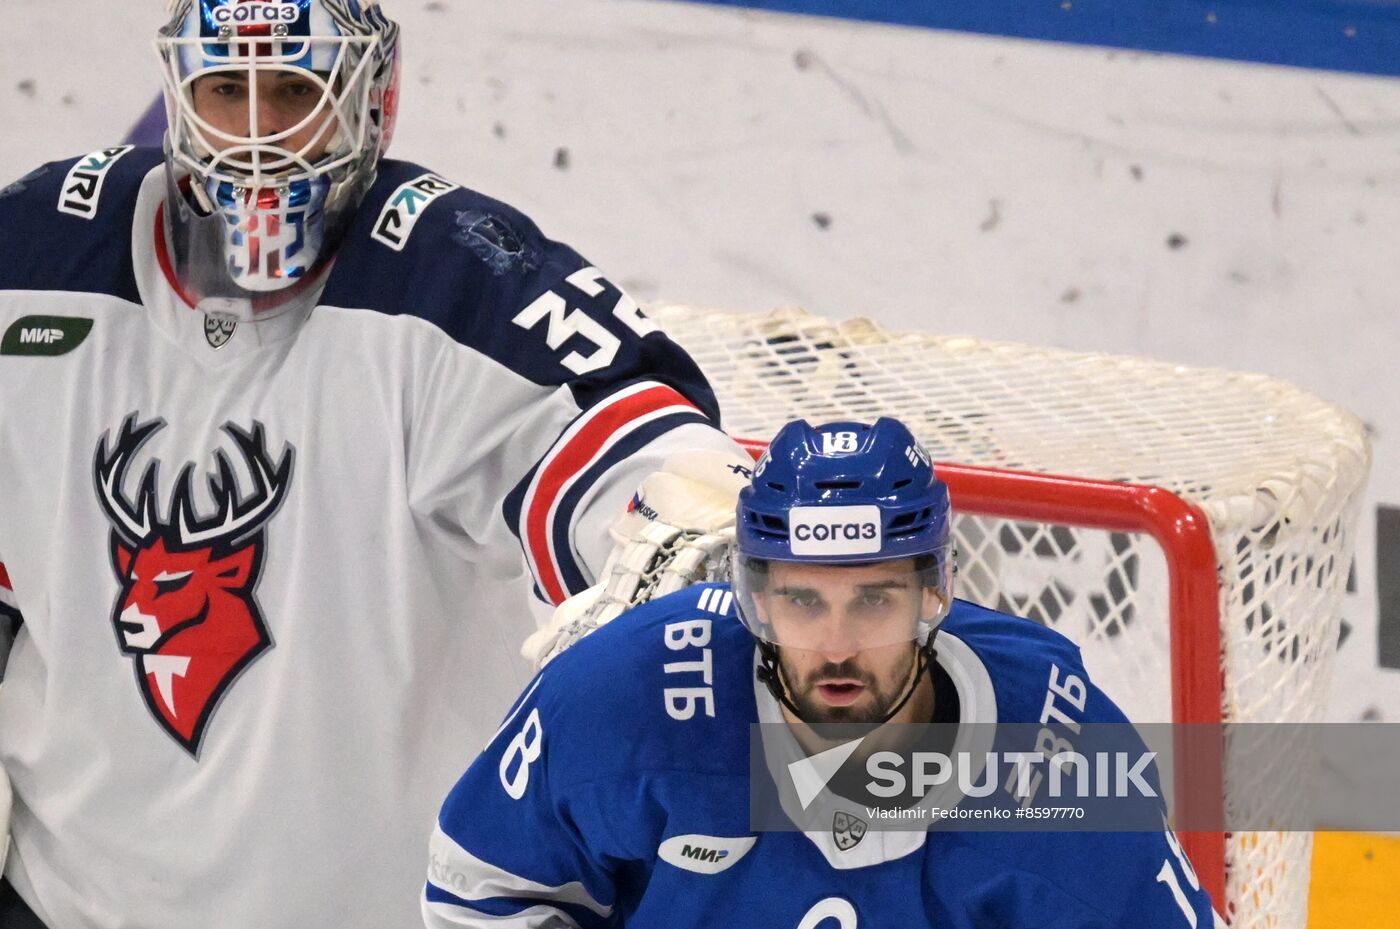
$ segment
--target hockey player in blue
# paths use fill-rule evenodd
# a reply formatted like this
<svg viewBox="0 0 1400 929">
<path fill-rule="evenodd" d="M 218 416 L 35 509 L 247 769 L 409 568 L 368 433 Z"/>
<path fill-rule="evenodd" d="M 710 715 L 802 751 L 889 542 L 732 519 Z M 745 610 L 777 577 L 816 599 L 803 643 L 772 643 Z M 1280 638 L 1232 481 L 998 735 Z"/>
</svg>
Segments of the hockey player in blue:
<svg viewBox="0 0 1400 929">
<path fill-rule="evenodd" d="M 512 709 L 492 741 L 447 797 L 432 838 L 422 914 L 429 929 L 487 926 L 682 929 L 723 926 L 774 929 L 1072 929 L 1204 929 L 1214 924 L 1211 904 L 1172 832 L 962 831 L 946 828 L 880 832 L 836 795 L 828 829 L 757 831 L 751 820 L 751 797 L 764 792 L 749 764 L 752 723 L 785 724 L 808 756 L 825 750 L 833 723 L 864 723 L 873 737 L 910 722 L 951 722 L 960 734 L 990 723 L 1038 723 L 1050 704 L 1066 725 L 1125 720 L 1088 678 L 1074 644 L 1048 628 L 952 599 L 948 496 L 927 455 L 901 423 L 883 418 L 874 425 L 790 423 L 778 434 L 740 498 L 732 585 L 708 583 L 644 604 L 578 642 L 541 672 Z"/>
</svg>

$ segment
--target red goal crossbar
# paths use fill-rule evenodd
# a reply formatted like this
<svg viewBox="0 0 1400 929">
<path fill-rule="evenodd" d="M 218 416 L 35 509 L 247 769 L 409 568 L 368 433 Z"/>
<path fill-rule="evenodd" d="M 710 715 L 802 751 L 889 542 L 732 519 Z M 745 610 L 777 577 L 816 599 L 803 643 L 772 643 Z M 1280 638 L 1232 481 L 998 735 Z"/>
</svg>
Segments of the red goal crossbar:
<svg viewBox="0 0 1400 929">
<path fill-rule="evenodd" d="M 1219 744 L 1222 719 L 1223 671 L 1217 559 L 1208 521 L 1197 507 L 1161 487 L 1056 476 L 938 462 L 935 466 L 939 478 L 946 482 L 957 513 L 1148 535 L 1162 547 L 1168 569 L 1172 712 L 1175 729 L 1176 818 L 1182 823 L 1223 823 L 1223 747 Z M 1218 911 L 1226 912 L 1225 832 L 1182 832 L 1180 840 Z M 1189 744 L 1199 751 L 1202 733 L 1217 743 L 1208 747 L 1221 765 L 1188 764 L 1182 725 L 1200 724 Z M 767 446 L 765 442 L 738 440 L 756 460 Z"/>
</svg>

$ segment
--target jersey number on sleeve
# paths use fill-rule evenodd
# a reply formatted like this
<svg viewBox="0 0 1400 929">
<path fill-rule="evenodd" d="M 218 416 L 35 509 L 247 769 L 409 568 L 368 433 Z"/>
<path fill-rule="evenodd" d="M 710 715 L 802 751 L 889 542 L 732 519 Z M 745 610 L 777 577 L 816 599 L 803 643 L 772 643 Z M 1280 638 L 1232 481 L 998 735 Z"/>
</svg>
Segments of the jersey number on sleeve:
<svg viewBox="0 0 1400 929">
<path fill-rule="evenodd" d="M 565 368 L 580 376 L 605 368 L 612 364 L 622 346 L 621 339 L 582 309 L 571 309 L 565 297 L 554 291 L 547 291 L 518 313 L 511 322 L 522 329 L 531 330 L 543 321 L 548 319 L 545 340 L 550 350 L 557 350 L 572 338 L 577 337 L 592 344 L 592 352 L 571 351 L 559 361 Z M 635 336 L 642 337 L 659 330 L 660 326 L 643 315 L 635 302 L 624 292 L 619 291 L 620 296 L 610 315 Z M 570 275 L 565 281 L 591 300 L 603 295 L 605 288 L 602 273 L 590 265 Z"/>
<path fill-rule="evenodd" d="M 529 787 L 530 765 L 541 757 L 543 735 L 538 708 L 529 714 L 523 727 L 507 746 L 499 765 L 499 775 L 502 786 L 513 800 L 521 800 Z M 518 757 L 520 763 L 513 776 L 508 773 Z"/>
<path fill-rule="evenodd" d="M 1196 929 L 1198 920 L 1195 911 L 1183 890 L 1175 867 L 1170 859 L 1164 859 L 1161 868 L 1156 876 L 1157 881 L 1166 885 L 1185 916 L 1191 929 Z M 1192 890 L 1199 891 L 1201 887 L 1199 879 L 1172 831 L 1168 829 L 1164 834 L 1175 859 Z"/>
</svg>

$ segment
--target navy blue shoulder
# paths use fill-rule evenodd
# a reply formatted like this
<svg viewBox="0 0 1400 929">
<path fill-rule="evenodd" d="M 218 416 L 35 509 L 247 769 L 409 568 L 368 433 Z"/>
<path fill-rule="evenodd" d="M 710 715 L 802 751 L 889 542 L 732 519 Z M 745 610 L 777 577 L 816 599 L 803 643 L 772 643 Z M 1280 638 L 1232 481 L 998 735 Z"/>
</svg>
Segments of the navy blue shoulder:
<svg viewBox="0 0 1400 929">
<path fill-rule="evenodd" d="M 588 745 L 609 747 L 622 770 L 671 769 L 734 773 L 747 763 L 748 725 L 758 719 L 753 687 L 754 640 L 735 615 L 727 585 L 702 585 L 686 589 L 635 608 L 572 646 L 541 673 L 537 698 L 546 730 L 553 724 L 587 736 Z M 598 775 L 615 763 L 602 756 L 585 768 Z M 708 746 L 706 752 L 694 752 L 696 745 Z"/>
<path fill-rule="evenodd" d="M 607 394 L 630 380 L 649 379 L 671 384 L 717 422 L 719 412 L 703 376 L 684 352 L 637 315 L 635 304 L 570 247 L 547 237 L 527 216 L 509 205 L 459 185 L 416 164 L 385 159 L 343 245 L 321 301 L 325 304 L 427 319 L 458 343 L 472 347 L 539 385 L 570 384 L 583 407 L 591 404 L 590 393 Z"/>
<path fill-rule="evenodd" d="M 145 177 L 164 160 L 160 149 L 120 146 L 43 166 L 0 190 L 0 290 L 56 290 L 106 294 L 139 303 L 132 261 L 132 229 L 136 200 Z"/>
<path fill-rule="evenodd" d="M 527 217 L 507 205 L 460 186 L 416 164 L 385 159 L 342 247 L 322 301 L 328 304 L 427 319 L 464 344 L 474 342 L 481 321 L 466 310 L 491 301 L 518 305 L 536 279 L 568 275 L 586 264 L 568 247 L 549 241 Z"/>
</svg>

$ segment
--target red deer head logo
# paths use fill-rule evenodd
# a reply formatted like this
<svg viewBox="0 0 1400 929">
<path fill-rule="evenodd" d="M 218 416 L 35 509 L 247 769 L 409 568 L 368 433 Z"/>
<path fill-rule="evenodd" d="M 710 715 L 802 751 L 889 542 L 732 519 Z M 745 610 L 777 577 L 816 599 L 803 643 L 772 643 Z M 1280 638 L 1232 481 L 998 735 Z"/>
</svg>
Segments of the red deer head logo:
<svg viewBox="0 0 1400 929">
<path fill-rule="evenodd" d="M 186 464 L 177 480 L 165 520 L 157 513 L 157 461 L 147 466 L 134 502 L 123 494 L 124 477 L 137 451 L 166 424 L 161 419 L 138 424 L 136 414 L 127 417 L 109 452 L 107 435 L 99 441 L 94 464 L 98 500 L 112 525 L 111 558 L 121 586 L 112 617 L 122 653 L 133 656 L 139 690 L 158 723 L 192 755 L 197 756 L 204 730 L 221 696 L 242 670 L 273 644 L 253 594 L 264 554 L 264 525 L 280 506 L 290 482 L 294 453 L 289 447 L 275 465 L 268 454 L 261 423 L 247 433 L 230 422 L 223 427 L 248 466 L 253 487 L 246 495 L 239 492 L 232 465 L 222 450 L 215 453 L 218 473 L 207 478 L 218 512 L 205 519 L 195 513 L 192 485 L 194 464 Z"/>
</svg>

